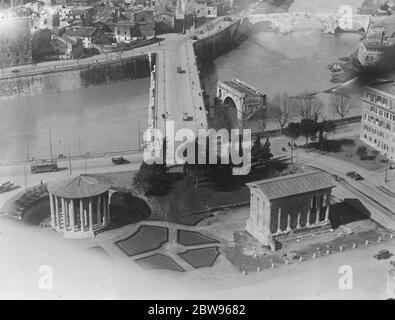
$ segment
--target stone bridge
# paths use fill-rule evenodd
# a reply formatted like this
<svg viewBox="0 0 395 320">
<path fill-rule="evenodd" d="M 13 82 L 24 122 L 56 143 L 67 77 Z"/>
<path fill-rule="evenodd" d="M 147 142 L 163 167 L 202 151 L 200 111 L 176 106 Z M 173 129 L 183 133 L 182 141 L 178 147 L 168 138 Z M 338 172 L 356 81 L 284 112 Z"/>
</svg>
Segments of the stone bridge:
<svg viewBox="0 0 395 320">
<path fill-rule="evenodd" d="M 371 19 L 371 15 L 364 15 L 348 13 L 318 13 L 297 12 L 293 13 L 283 13 L 261 14 L 251 14 L 247 16 L 248 20 L 253 24 L 265 21 L 271 22 L 272 24 L 282 32 L 292 32 L 297 23 L 303 20 L 318 21 L 322 25 L 325 32 L 328 33 L 334 33 L 338 27 L 339 28 L 344 31 L 359 31 L 366 32 L 368 28 Z"/>
</svg>

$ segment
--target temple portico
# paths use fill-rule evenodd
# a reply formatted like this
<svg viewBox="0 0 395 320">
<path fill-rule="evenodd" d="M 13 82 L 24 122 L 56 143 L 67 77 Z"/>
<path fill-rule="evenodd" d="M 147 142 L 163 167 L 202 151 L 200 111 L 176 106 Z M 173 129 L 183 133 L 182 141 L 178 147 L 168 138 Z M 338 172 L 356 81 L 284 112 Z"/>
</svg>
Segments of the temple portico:
<svg viewBox="0 0 395 320">
<path fill-rule="evenodd" d="M 286 176 L 249 183 L 247 184 L 250 189 L 250 217 L 247 222 L 247 231 L 265 245 L 272 245 L 272 240 L 279 240 L 288 238 L 297 233 L 307 233 L 315 231 L 318 229 L 330 227 L 329 214 L 331 191 L 334 186 L 331 177 L 327 173 L 321 172 L 305 172 Z"/>
</svg>

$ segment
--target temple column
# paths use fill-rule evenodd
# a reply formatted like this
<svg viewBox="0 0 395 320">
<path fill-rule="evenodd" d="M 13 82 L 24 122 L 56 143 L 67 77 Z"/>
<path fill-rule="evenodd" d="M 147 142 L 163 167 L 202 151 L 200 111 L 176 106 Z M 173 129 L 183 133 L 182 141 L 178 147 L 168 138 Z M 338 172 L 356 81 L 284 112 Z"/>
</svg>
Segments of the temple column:
<svg viewBox="0 0 395 320">
<path fill-rule="evenodd" d="M 287 227 L 286 231 L 289 232 L 291 231 L 291 214 L 288 214 L 287 219 Z"/>
<path fill-rule="evenodd" d="M 70 199 L 69 210 L 69 214 L 70 218 L 71 228 L 74 233 L 75 230 L 75 223 L 74 206 L 74 200 L 72 199 Z"/>
<path fill-rule="evenodd" d="M 89 211 L 89 229 L 92 233 L 93 231 L 93 220 L 92 203 L 92 198 L 89 198 L 89 207 L 88 205 Z"/>
<path fill-rule="evenodd" d="M 330 201 L 330 193 L 327 193 L 326 198 L 326 207 L 325 218 L 325 222 L 328 222 L 329 221 L 329 217 Z"/>
<path fill-rule="evenodd" d="M 108 223 L 112 222 L 111 221 L 110 210 L 110 201 L 109 194 L 108 190 L 105 194 L 106 212 L 107 210 Z"/>
<path fill-rule="evenodd" d="M 52 227 L 55 227 L 56 225 L 54 204 L 53 201 L 53 196 L 50 192 L 49 195 L 50 206 L 51 218 L 51 223 Z"/>
<path fill-rule="evenodd" d="M 313 200 L 311 198 L 310 204 L 310 208 L 308 210 L 307 215 L 307 219 L 306 226 L 310 226 L 310 219 L 312 207 L 312 205 L 311 205 Z"/>
<path fill-rule="evenodd" d="M 55 194 L 54 198 L 55 196 L 55 206 L 56 222 L 56 230 L 60 230 L 60 224 L 59 207 L 58 198 Z"/>
<path fill-rule="evenodd" d="M 321 194 L 320 196 L 316 196 L 316 224 L 318 224 L 320 219 L 321 205 Z"/>
<path fill-rule="evenodd" d="M 278 226 L 277 233 L 281 233 L 281 208 L 279 208 L 278 213 Z"/>
<path fill-rule="evenodd" d="M 297 218 L 297 224 L 296 228 L 298 229 L 301 228 L 300 222 L 301 216 L 301 212 L 299 211 Z"/>
<path fill-rule="evenodd" d="M 97 199 L 97 211 L 99 216 L 101 217 L 100 222 L 100 226 L 101 226 L 105 225 L 106 221 L 106 218 L 105 211 L 106 210 L 102 210 L 101 206 L 102 198 L 101 200 L 102 195 L 99 195 Z M 103 202 L 103 209 L 105 204 Z"/>
<path fill-rule="evenodd" d="M 65 202 L 64 198 L 61 198 L 62 211 L 63 219 L 63 230 L 67 231 L 67 215 Z"/>
<path fill-rule="evenodd" d="M 83 200 L 81 199 L 79 200 L 80 202 L 79 206 L 80 210 L 80 223 L 81 227 L 80 229 L 83 233 L 84 229 L 84 217 Z"/>
<path fill-rule="evenodd" d="M 97 217 L 96 215 L 97 221 L 97 223 L 96 221 L 98 228 L 101 226 L 102 220 L 101 213 L 98 207 L 96 211 Z"/>
</svg>

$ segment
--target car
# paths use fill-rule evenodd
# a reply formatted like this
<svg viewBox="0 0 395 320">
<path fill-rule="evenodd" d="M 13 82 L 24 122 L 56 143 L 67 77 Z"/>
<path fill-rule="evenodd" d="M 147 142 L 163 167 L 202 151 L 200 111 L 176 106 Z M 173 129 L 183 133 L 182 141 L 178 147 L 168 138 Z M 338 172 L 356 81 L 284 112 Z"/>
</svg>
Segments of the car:
<svg viewBox="0 0 395 320">
<path fill-rule="evenodd" d="M 384 249 L 381 250 L 373 257 L 377 259 L 378 260 L 388 259 L 393 255 L 388 251 L 390 250 Z"/>
<path fill-rule="evenodd" d="M 357 173 L 354 171 L 349 171 L 351 172 L 347 172 L 346 175 L 347 177 L 351 177 L 355 174 Z"/>
<path fill-rule="evenodd" d="M 286 258 L 288 260 L 295 260 L 300 258 L 300 255 L 297 253 L 293 251 L 291 251 L 287 253 Z"/>
<path fill-rule="evenodd" d="M 365 179 L 358 173 L 356 173 L 352 178 L 357 181 L 360 181 Z"/>
<path fill-rule="evenodd" d="M 352 171 L 351 172 L 347 172 L 346 175 L 348 177 L 352 178 L 352 179 L 357 181 L 364 180 L 364 179 L 358 172 Z"/>
<path fill-rule="evenodd" d="M 116 157 L 112 158 L 112 162 L 116 165 L 131 163 L 128 160 L 121 156 L 120 157 Z"/>
<path fill-rule="evenodd" d="M 180 66 L 177 66 L 177 73 L 184 73 L 187 71 L 183 70 Z"/>
</svg>

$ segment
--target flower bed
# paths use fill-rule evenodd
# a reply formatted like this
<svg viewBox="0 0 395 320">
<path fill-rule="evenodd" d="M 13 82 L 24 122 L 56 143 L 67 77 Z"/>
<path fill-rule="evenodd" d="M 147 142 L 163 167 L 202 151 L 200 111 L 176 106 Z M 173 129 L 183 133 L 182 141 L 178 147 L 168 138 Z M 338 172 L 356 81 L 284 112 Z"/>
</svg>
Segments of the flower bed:
<svg viewBox="0 0 395 320">
<path fill-rule="evenodd" d="M 160 248 L 162 245 L 168 241 L 168 228 L 155 226 L 140 226 L 137 231 L 126 239 L 120 240 L 115 243 L 122 251 L 129 256 L 132 256 L 150 251 Z"/>
</svg>

